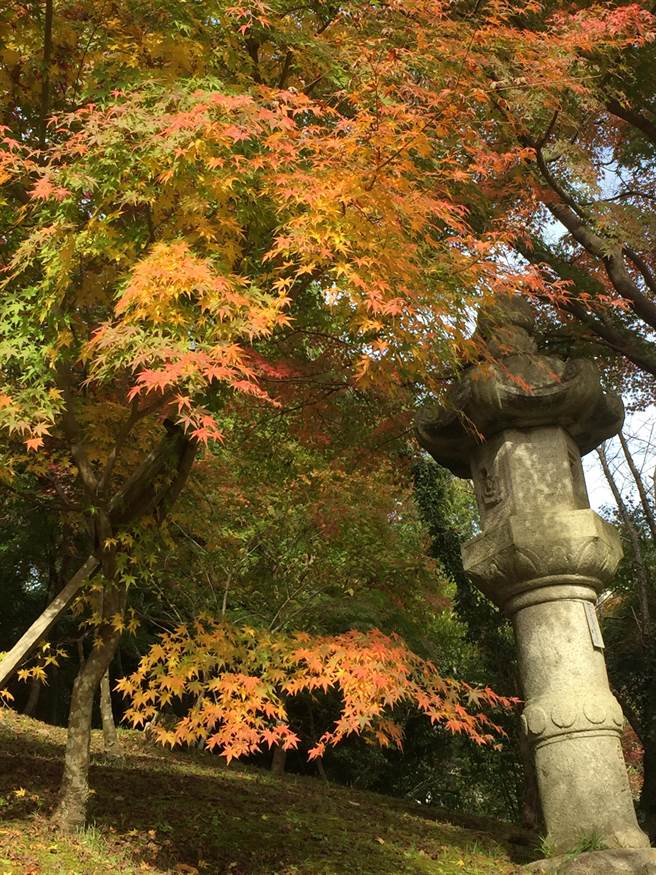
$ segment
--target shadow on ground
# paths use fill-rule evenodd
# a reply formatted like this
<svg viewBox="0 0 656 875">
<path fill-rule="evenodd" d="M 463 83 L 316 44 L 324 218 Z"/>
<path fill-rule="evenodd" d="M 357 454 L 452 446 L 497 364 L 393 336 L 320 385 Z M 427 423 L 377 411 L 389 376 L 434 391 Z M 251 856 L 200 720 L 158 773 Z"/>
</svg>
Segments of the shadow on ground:
<svg viewBox="0 0 656 875">
<path fill-rule="evenodd" d="M 471 875 L 516 873 L 516 863 L 532 859 L 529 835 L 511 827 L 469 819 L 469 825 L 444 822 L 445 814 L 411 807 L 401 801 L 323 784 L 315 779 L 290 776 L 280 780 L 257 768 L 223 766 L 217 757 L 199 753 L 168 753 L 148 746 L 140 733 L 121 733 L 125 757 L 111 762 L 96 751 L 91 773 L 92 797 L 89 816 L 95 827 L 79 840 L 115 871 L 134 871 L 147 866 L 152 871 L 228 873 L 235 875 L 394 875 L 466 872 Z M 66 855 L 45 819 L 53 806 L 61 773 L 64 732 L 15 715 L 0 722 L 0 794 L 4 827 L 0 835 L 0 851 L 20 833 L 31 848 L 41 843 L 53 859 L 50 869 L 34 850 L 34 873 L 68 871 L 57 868 L 56 857 Z M 90 857 L 89 866 L 75 871 L 102 872 Z M 7 848 L 2 862 L 12 861 L 13 848 Z"/>
</svg>

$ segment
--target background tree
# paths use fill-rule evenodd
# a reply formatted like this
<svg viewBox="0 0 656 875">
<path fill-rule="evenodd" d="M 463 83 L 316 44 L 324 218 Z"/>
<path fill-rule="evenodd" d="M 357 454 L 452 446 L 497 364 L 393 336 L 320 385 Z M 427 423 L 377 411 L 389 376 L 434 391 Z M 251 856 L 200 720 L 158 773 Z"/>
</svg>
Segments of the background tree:
<svg viewBox="0 0 656 875">
<path fill-rule="evenodd" d="M 608 665 L 611 681 L 628 720 L 642 747 L 642 784 L 640 798 L 640 810 L 651 835 L 655 829 L 654 784 L 656 777 L 656 755 L 654 743 L 654 690 L 655 676 L 653 616 L 654 604 L 653 578 L 654 544 L 653 528 L 654 524 L 653 499 L 646 489 L 631 448 L 632 440 L 622 435 L 618 454 L 609 445 L 599 450 L 601 463 L 616 505 L 608 513 L 613 515 L 623 535 L 625 554 L 611 592 L 607 593 L 600 607 L 604 634 L 608 642 Z"/>
<path fill-rule="evenodd" d="M 620 358 L 626 389 L 642 391 L 651 401 L 656 364 L 651 334 L 656 326 L 656 265 L 654 261 L 654 196 L 656 144 L 656 111 L 653 69 L 655 60 L 653 4 L 645 2 L 604 8 L 620 27 L 634 28 L 635 38 L 609 50 L 595 45 L 600 22 L 586 19 L 600 9 L 594 3 L 579 5 L 590 44 L 578 48 L 576 84 L 556 82 L 551 69 L 539 66 L 531 48 L 511 59 L 490 59 L 486 69 L 496 100 L 499 125 L 495 131 L 507 148 L 513 141 L 529 150 L 522 166 L 509 174 L 525 187 L 518 198 L 505 186 L 493 190 L 490 205 L 503 205 L 526 224 L 514 242 L 514 249 L 541 271 L 546 281 L 557 279 L 567 283 L 568 293 L 544 296 L 571 340 L 591 346 L 595 354 Z M 568 3 L 547 3 L 528 12 L 523 22 L 537 42 L 549 33 L 554 16 L 568 16 Z"/>
<path fill-rule="evenodd" d="M 389 442 L 386 452 L 369 450 L 363 462 L 361 445 L 343 445 L 347 432 L 340 427 L 336 439 L 303 445 L 289 433 L 290 422 L 268 422 L 268 431 L 275 427 L 277 441 L 259 429 L 245 432 L 235 443 L 240 453 L 230 453 L 229 446 L 214 458 L 208 457 L 191 479 L 189 488 L 172 517 L 162 559 L 154 561 L 159 587 L 149 596 L 148 613 L 159 618 L 154 626 L 172 628 L 205 612 L 237 624 L 247 623 L 267 634 L 298 628 L 310 634 L 339 635 L 351 629 L 400 632 L 413 651 L 467 680 L 470 676 L 456 653 L 467 648 L 450 606 L 452 585 L 439 564 L 427 557 L 426 533 L 406 484 L 412 455 L 402 458 Z M 349 751 L 326 752 L 326 767 L 335 779 L 385 788 L 387 792 L 407 792 L 411 785 L 400 774 L 412 757 L 421 724 L 408 713 L 400 722 L 412 721 L 413 728 L 404 745 L 403 766 L 393 754 L 382 757 L 366 745 L 350 742 Z M 308 749 L 338 717 L 342 706 L 336 697 L 310 695 L 284 701 L 294 729 Z M 436 763 L 445 744 L 435 733 L 424 733 L 423 752 L 433 746 Z M 304 771 L 304 757 L 293 756 L 292 768 Z M 350 422 L 357 418 L 359 402 L 352 398 Z M 273 458 L 267 450 L 274 442 L 277 449 Z"/>
</svg>

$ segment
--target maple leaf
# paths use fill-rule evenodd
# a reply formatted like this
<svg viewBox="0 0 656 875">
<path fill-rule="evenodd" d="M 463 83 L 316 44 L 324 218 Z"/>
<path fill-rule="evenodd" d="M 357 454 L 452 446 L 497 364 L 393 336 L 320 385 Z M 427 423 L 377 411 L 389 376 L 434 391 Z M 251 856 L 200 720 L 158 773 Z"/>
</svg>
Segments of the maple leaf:
<svg viewBox="0 0 656 875">
<path fill-rule="evenodd" d="M 52 198 L 60 202 L 71 194 L 65 187 L 56 185 L 44 174 L 35 184 L 29 193 L 29 196 L 34 199 L 42 199 L 44 200 Z"/>
<path fill-rule="evenodd" d="M 278 743 L 280 738 L 280 732 L 274 729 L 272 730 L 266 729 L 262 731 L 261 736 L 262 740 L 267 744 L 269 748 Z"/>
<path fill-rule="evenodd" d="M 325 750 L 325 743 L 321 742 L 311 748 L 308 753 L 308 760 L 312 760 L 323 757 Z"/>
</svg>

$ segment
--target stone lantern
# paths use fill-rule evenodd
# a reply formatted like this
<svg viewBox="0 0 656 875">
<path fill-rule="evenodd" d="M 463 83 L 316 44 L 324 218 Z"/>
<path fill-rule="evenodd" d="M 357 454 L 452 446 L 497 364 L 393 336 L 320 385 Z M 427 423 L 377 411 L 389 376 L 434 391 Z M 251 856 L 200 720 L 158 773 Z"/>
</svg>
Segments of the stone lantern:
<svg viewBox="0 0 656 875">
<path fill-rule="evenodd" d="M 612 578 L 623 552 L 617 531 L 590 509 L 580 457 L 620 430 L 624 418 L 621 399 L 602 390 L 595 365 L 586 359 L 566 361 L 538 353 L 531 332 L 534 319 L 531 306 L 520 298 L 510 298 L 493 311 L 480 313 L 477 330 L 495 359 L 470 368 L 452 389 L 448 403 L 438 410 L 421 414 L 417 421 L 418 440 L 436 460 L 460 477 L 473 479 L 481 520 L 481 533 L 462 546 L 463 566 L 474 583 L 513 620 L 525 706 L 520 721 L 533 749 L 543 814 L 551 843 L 563 852 L 592 837 L 609 847 L 632 848 L 648 847 L 649 841 L 637 824 L 620 741 L 624 721 L 621 707 L 609 689 L 602 638 L 595 611 L 596 596 Z"/>
</svg>

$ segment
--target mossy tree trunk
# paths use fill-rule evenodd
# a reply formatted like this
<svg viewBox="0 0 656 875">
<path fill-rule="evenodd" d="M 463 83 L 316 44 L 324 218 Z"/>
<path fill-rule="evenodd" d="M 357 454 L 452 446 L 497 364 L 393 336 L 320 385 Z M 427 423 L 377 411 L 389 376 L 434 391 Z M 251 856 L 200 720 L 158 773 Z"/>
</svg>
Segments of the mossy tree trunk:
<svg viewBox="0 0 656 875">
<path fill-rule="evenodd" d="M 122 634 L 111 621 L 113 617 L 122 616 L 125 603 L 125 592 L 115 589 L 105 593 L 103 609 L 102 625 L 98 631 L 92 650 L 78 672 L 73 687 L 69 713 L 68 732 L 63 775 L 59 793 L 59 801 L 53 817 L 55 824 L 65 832 L 72 832 L 85 825 L 89 790 L 88 780 L 92 714 L 96 691 L 113 657 Z"/>
</svg>

